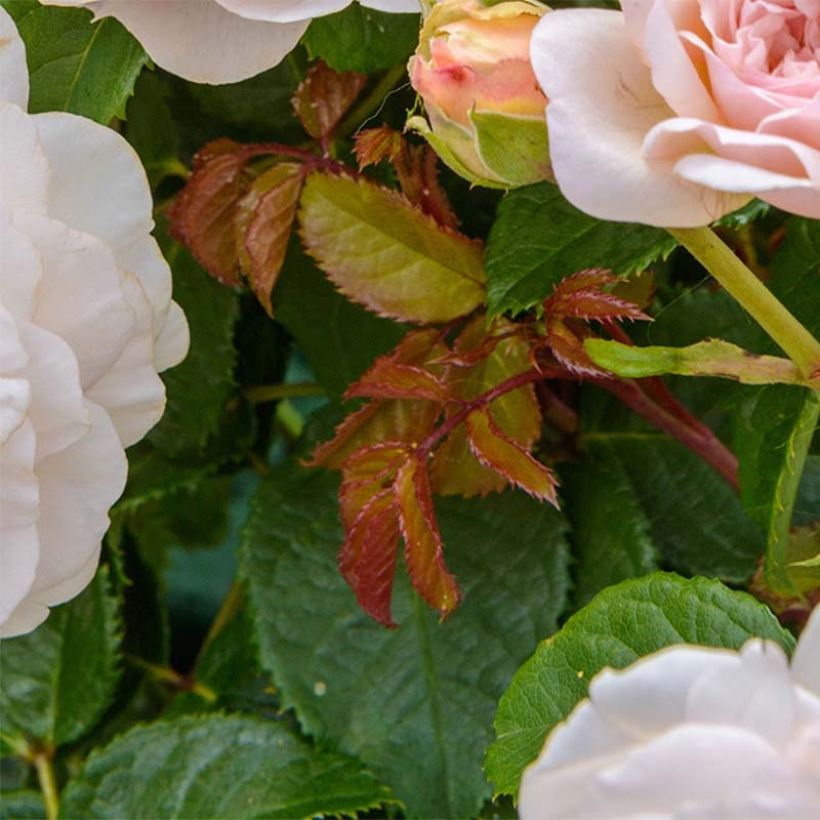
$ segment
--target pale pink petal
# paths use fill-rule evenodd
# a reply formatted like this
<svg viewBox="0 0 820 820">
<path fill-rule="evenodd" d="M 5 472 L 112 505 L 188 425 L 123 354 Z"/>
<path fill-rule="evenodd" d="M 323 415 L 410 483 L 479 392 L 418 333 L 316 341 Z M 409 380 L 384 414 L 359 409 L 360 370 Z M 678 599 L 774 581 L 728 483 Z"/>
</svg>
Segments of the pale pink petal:
<svg viewBox="0 0 820 820">
<path fill-rule="evenodd" d="M 688 646 L 673 646 L 642 659 L 622 670 L 604 670 L 591 683 L 588 697 L 605 720 L 632 738 L 640 738 L 665 730 L 686 719 L 688 692 L 697 679 L 706 674 L 729 673 L 740 668 L 741 662 L 737 652 Z"/>
<path fill-rule="evenodd" d="M 788 661 L 782 649 L 774 643 L 752 640 L 745 644 L 735 664 L 730 668 L 705 671 L 701 678 L 693 683 L 686 702 L 686 720 L 698 723 L 725 723 L 748 728 L 775 745 L 783 743 L 794 733 L 797 704 L 789 672 Z"/>
<path fill-rule="evenodd" d="M 19 617 L 22 606 L 34 580 L 39 557 L 37 530 L 35 524 L 19 528 L 3 528 L 0 546 L 0 638 L 12 637 L 30 631 L 46 618 L 47 612 L 34 614 L 29 617 Z"/>
<path fill-rule="evenodd" d="M 605 719 L 595 705 L 585 699 L 573 711 L 568 718 L 553 729 L 549 734 L 538 761 L 538 768 L 554 768 L 582 760 L 587 757 L 605 754 L 629 745 L 633 739 L 631 735 L 613 723 Z"/>
<path fill-rule="evenodd" d="M 0 512 L 2 512 L 2 532 L 4 541 L 6 531 L 21 530 L 35 523 L 38 516 L 39 489 L 34 472 L 37 442 L 34 428 L 30 421 L 25 420 L 14 429 L 4 442 L 0 454 L 0 469 L 2 469 L 2 482 L 0 482 Z"/>
<path fill-rule="evenodd" d="M 36 115 L 30 118 L 36 127 L 51 170 L 49 193 L 48 216 L 105 241 L 117 255 L 149 233 L 153 226 L 151 194 L 145 173 L 137 154 L 120 135 L 85 118 L 59 112 Z"/>
<path fill-rule="evenodd" d="M 31 399 L 27 414 L 36 432 L 37 438 L 37 461 L 64 449 L 87 433 L 90 421 L 79 380 L 79 370 L 76 358 L 68 344 L 60 338 L 38 326 L 21 320 L 17 328 L 19 337 L 28 356 L 25 377 L 29 386 Z"/>
<path fill-rule="evenodd" d="M 158 338 L 155 339 L 154 357 L 157 371 L 161 372 L 181 362 L 187 354 L 190 343 L 190 334 L 188 322 L 183 311 L 177 303 L 172 301 L 165 322 Z"/>
<path fill-rule="evenodd" d="M 777 136 L 732 129 L 694 119 L 676 118 L 658 124 L 646 138 L 645 152 L 648 158 L 673 163 L 675 174 L 695 184 L 704 184 L 728 192 L 753 194 L 780 207 L 788 202 L 787 210 L 813 218 L 820 218 L 820 151 L 795 140 Z"/>
<path fill-rule="evenodd" d="M 645 22 L 643 53 L 650 67 L 654 87 L 663 96 L 670 108 L 680 116 L 688 116 L 714 120 L 720 120 L 720 113 L 702 80 L 680 36 L 681 23 L 687 9 L 680 6 L 689 6 L 688 11 L 697 13 L 697 3 L 692 0 L 683 4 L 669 0 L 658 0 L 651 8 Z"/>
<path fill-rule="evenodd" d="M 134 309 L 128 302 L 123 287 L 123 276 L 108 245 L 93 236 L 70 228 L 61 222 L 19 212 L 15 218 L 15 225 L 33 240 L 40 252 L 43 272 L 32 321 L 60 337 L 68 343 L 79 365 L 82 387 L 88 388 L 100 379 L 119 357 L 131 334 L 135 321 Z"/>
<path fill-rule="evenodd" d="M 550 102 L 547 113 L 550 136 L 550 152 L 554 173 L 562 192 L 576 207 L 598 218 L 674 227 L 703 226 L 744 204 L 744 198 L 706 189 L 673 177 L 671 162 L 647 162 L 642 153 L 644 138 L 654 126 L 672 116 L 672 112 L 652 86 L 651 77 L 626 34 L 623 16 L 615 12 L 593 9 L 557 11 L 545 15 L 536 26 L 530 48 L 534 71 Z"/>
<path fill-rule="evenodd" d="M 816 607 L 812 613 L 799 639 L 791 661 L 792 678 L 798 685 L 820 697 L 820 607 Z"/>
<path fill-rule="evenodd" d="M 162 371 L 181 362 L 187 353 L 189 345 L 189 334 L 187 322 L 184 314 L 177 304 L 171 301 L 172 282 L 170 269 L 153 237 L 145 235 L 119 255 L 118 260 L 127 271 L 137 275 L 153 309 L 154 336 L 156 344 L 155 359 L 157 370 Z"/>
<path fill-rule="evenodd" d="M 141 439 L 156 423 L 161 417 L 165 406 L 165 387 L 157 372 L 154 360 L 154 344 L 152 320 L 150 306 L 137 278 L 129 273 L 122 278 L 124 293 L 134 313 L 135 319 L 125 346 L 117 360 L 104 375 L 85 391 L 87 398 L 104 408 L 112 420 L 123 446 L 127 447 Z"/>
<path fill-rule="evenodd" d="M 756 128 L 758 133 L 775 135 L 800 141 L 820 152 L 820 93 L 817 99 L 806 105 L 778 112 L 763 119 Z"/>
<path fill-rule="evenodd" d="M 11 17 L 4 9 L 0 7 L 0 100 L 12 103 L 18 106 L 22 109 L 26 109 L 28 104 L 29 80 L 24 44 Z"/>
<path fill-rule="evenodd" d="M 224 8 L 236 14 L 249 19 L 287 23 L 303 21 L 337 12 L 350 5 L 351 0 L 215 0 Z M 361 5 L 382 11 L 397 13 L 417 13 L 421 10 L 419 0 L 361 0 Z"/>
<path fill-rule="evenodd" d="M 97 17 L 115 16 L 140 42 L 157 65 L 189 81 L 215 84 L 235 82 L 248 78 L 276 65 L 295 47 L 308 25 L 308 20 L 289 23 L 277 23 L 246 19 L 228 10 L 216 2 L 191 2 L 187 0 L 102 0 L 93 6 Z"/>
<path fill-rule="evenodd" d="M 127 464 L 121 443 L 108 414 L 96 405 L 87 402 L 91 425 L 88 433 L 69 447 L 37 463 L 36 473 L 40 483 L 40 517 L 38 523 L 40 558 L 36 577 L 29 596 L 31 600 L 51 606 L 68 599 L 79 592 L 89 579 L 89 565 L 96 563 L 102 538 L 109 525 L 108 511 L 124 489 L 127 470 Z"/>
<path fill-rule="evenodd" d="M 38 133 L 32 118 L 16 105 L 0 101 L 0 178 L 3 188 L 3 204 L 9 209 L 20 208 L 37 213 L 45 213 L 48 194 L 49 167 L 38 138 Z"/>
<path fill-rule="evenodd" d="M 24 422 L 31 403 L 31 392 L 27 379 L 0 376 L 0 445 L 6 442 L 9 438 Z"/>
<path fill-rule="evenodd" d="M 35 297 L 42 273 L 40 257 L 31 241 L 14 226 L 10 212 L 0 202 L 0 247 L 2 255 L 2 276 L 0 276 L 0 303 L 14 316 L 30 319 L 34 309 Z"/>
</svg>

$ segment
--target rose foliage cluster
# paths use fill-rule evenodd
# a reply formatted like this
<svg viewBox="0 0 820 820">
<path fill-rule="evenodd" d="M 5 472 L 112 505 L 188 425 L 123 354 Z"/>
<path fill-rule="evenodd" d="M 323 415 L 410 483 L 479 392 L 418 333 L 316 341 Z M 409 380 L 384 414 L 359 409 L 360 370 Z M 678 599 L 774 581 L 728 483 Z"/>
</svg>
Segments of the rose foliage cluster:
<svg viewBox="0 0 820 820">
<path fill-rule="evenodd" d="M 545 4 L 532 0 L 0 0 L 0 656 L 0 814 L 5 817 L 727 817 L 812 817 L 820 804 L 820 119 L 820 3 L 816 0 L 633 0 Z"/>
</svg>

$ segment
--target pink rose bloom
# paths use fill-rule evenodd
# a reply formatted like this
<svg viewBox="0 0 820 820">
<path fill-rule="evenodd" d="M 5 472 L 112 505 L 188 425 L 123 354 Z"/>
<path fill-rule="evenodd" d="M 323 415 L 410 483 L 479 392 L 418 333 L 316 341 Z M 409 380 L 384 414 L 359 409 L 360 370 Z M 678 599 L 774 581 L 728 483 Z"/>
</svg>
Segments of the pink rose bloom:
<svg viewBox="0 0 820 820">
<path fill-rule="evenodd" d="M 550 102 L 547 114 L 553 170 L 564 195 L 579 208 L 599 218 L 672 227 L 700 227 L 739 207 L 753 195 L 786 211 L 820 219 L 820 0 L 622 0 L 622 12 L 588 9 L 555 12 L 543 18 L 535 30 L 531 46 L 534 71 Z"/>
</svg>

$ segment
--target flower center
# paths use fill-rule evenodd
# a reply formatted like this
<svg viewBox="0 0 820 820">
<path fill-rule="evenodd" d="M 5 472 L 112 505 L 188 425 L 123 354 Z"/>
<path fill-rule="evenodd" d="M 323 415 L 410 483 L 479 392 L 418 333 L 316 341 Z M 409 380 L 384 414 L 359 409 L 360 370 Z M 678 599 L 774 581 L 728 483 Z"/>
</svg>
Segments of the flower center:
<svg viewBox="0 0 820 820">
<path fill-rule="evenodd" d="M 737 68 L 746 75 L 764 74 L 770 77 L 796 79 L 820 76 L 820 0 L 741 0 L 730 14 L 731 38 L 739 49 Z"/>
</svg>

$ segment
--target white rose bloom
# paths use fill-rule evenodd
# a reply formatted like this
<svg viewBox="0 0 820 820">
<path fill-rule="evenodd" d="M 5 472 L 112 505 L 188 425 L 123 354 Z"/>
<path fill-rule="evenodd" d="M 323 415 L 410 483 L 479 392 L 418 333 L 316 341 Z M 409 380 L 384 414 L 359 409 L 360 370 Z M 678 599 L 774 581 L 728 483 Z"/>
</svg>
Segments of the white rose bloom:
<svg viewBox="0 0 820 820">
<path fill-rule="evenodd" d="M 549 736 L 539 759 L 525 771 L 520 792 L 520 816 L 526 820 L 553 818 L 719 818 L 784 818 L 802 820 L 820 817 L 820 612 L 817 608 L 802 635 L 790 666 L 781 648 L 772 642 L 750 639 L 739 652 L 690 646 L 672 647 L 642 659 L 621 671 L 604 670 L 591 681 L 588 697 Z"/>
<path fill-rule="evenodd" d="M 152 204 L 145 174 L 134 152 L 118 134 L 91 121 L 65 113 L 27 114 L 28 81 L 23 44 L 9 15 L 0 8 L 0 344 L 0 638 L 30 632 L 48 616 L 48 608 L 76 596 L 94 576 L 110 507 L 124 488 L 127 466 L 123 448 L 139 440 L 162 417 L 165 391 L 157 372 L 180 362 L 188 350 L 188 327 L 182 311 L 171 299 L 171 273 L 150 233 Z"/>
<path fill-rule="evenodd" d="M 296 46 L 313 18 L 340 11 L 350 4 L 352 0 L 41 0 L 45 5 L 86 6 L 93 10 L 97 19 L 109 16 L 117 18 L 139 41 L 156 64 L 170 72 L 193 82 L 216 84 L 235 82 L 248 78 L 276 65 Z M 420 0 L 360 0 L 361 5 L 381 11 L 397 13 L 420 12 Z"/>
</svg>

